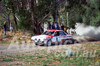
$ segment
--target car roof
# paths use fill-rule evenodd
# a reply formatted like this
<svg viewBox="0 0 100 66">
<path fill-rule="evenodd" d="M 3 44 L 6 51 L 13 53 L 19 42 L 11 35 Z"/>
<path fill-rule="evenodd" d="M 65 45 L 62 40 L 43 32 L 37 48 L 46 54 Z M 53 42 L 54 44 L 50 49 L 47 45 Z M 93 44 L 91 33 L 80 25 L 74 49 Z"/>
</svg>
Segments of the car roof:
<svg viewBox="0 0 100 66">
<path fill-rule="evenodd" d="M 46 30 L 49 31 L 62 31 L 62 30 L 50 29 L 51 30 Z"/>
</svg>

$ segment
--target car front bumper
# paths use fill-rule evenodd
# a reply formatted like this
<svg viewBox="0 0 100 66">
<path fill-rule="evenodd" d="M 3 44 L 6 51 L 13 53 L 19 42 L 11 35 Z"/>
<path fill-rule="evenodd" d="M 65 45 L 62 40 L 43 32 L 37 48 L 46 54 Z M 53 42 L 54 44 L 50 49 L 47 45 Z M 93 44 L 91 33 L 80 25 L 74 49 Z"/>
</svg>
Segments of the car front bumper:
<svg viewBox="0 0 100 66">
<path fill-rule="evenodd" d="M 46 45 L 47 43 L 47 41 L 39 41 L 35 42 L 35 41 L 33 42 L 37 45 Z"/>
</svg>

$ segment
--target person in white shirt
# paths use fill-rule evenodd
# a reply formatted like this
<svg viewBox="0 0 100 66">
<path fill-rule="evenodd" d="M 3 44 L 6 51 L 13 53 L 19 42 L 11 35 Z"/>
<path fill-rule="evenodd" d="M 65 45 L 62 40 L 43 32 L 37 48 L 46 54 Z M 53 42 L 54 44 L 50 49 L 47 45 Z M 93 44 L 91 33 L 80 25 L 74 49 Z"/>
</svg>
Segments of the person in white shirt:
<svg viewBox="0 0 100 66">
<path fill-rule="evenodd" d="M 13 31 L 12 22 L 10 22 L 10 32 L 12 32 Z"/>
</svg>

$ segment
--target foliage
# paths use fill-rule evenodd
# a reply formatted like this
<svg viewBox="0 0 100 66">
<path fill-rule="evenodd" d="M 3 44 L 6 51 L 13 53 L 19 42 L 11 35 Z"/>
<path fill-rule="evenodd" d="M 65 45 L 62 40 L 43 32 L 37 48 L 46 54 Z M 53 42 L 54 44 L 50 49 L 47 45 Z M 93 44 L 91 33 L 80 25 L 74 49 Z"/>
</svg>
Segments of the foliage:
<svg viewBox="0 0 100 66">
<path fill-rule="evenodd" d="M 20 16 L 20 21 L 19 21 L 17 26 L 18 26 L 19 29 L 27 30 L 31 30 L 32 29 L 31 24 L 32 26 L 31 18 L 30 20 L 31 17 L 29 12 L 28 11 L 22 12 L 25 10 L 21 10 L 20 13 L 18 13 Z M 27 27 L 26 28 L 26 26 L 27 26 Z"/>
<path fill-rule="evenodd" d="M 18 28 L 25 29 L 26 30 L 30 30 L 30 29 L 34 31 L 35 34 L 40 33 L 41 24 L 44 23 L 45 20 L 48 19 L 49 15 L 51 14 L 55 16 L 54 13 L 55 15 L 55 11 L 57 7 L 57 5 L 56 0 L 42 0 L 38 1 L 38 2 L 37 4 L 36 0 L 32 0 L 28 1 L 24 0 L 25 1 L 21 0 L 3 0 L 4 5 L 11 11 L 11 14 L 12 12 L 14 16 L 15 15 L 19 17 L 20 21 L 18 23 Z M 39 28 L 38 31 L 37 33 L 37 28 Z"/>
<path fill-rule="evenodd" d="M 4 58 L 3 61 L 8 62 L 9 61 L 13 61 L 13 59 L 11 58 Z"/>
<path fill-rule="evenodd" d="M 74 27 L 75 23 L 79 22 L 83 23 L 87 25 L 98 26 L 96 27 L 100 26 L 100 0 L 90 0 L 89 2 L 86 0 L 67 0 L 67 2 L 62 5 L 61 6 L 59 2 L 56 1 L 58 0 L 39 0 L 37 4 L 36 0 L 28 0 L 30 1 L 24 0 L 2 0 L 4 4 L 4 6 L 6 6 L 8 10 L 7 9 L 7 13 L 9 11 L 10 14 L 11 12 L 13 16 L 14 15 L 18 17 L 19 17 L 20 21 L 18 23 L 18 28 L 28 30 L 33 30 L 33 32 L 37 34 L 37 33 L 40 33 L 41 24 L 42 24 L 46 21 L 47 21 L 51 20 L 51 16 L 50 18 L 51 14 L 53 18 L 53 21 L 57 21 L 55 20 L 58 19 L 58 18 L 67 25 L 66 22 L 67 24 L 66 12 L 69 12 L 68 20 L 70 27 Z M 61 10 L 64 9 L 64 11 L 62 11 Z M 59 12 L 59 10 L 61 11 L 61 12 Z M 62 18 L 63 16 L 64 20 Z M 67 5 L 65 4 L 68 3 Z M 63 6 L 65 7 L 62 7 Z M 37 31 L 38 29 L 38 32 Z"/>
<path fill-rule="evenodd" d="M 75 26 L 75 23 L 80 22 L 85 24 L 88 25 L 96 26 L 96 27 L 100 26 L 100 17 L 99 19 L 100 15 L 100 0 L 90 0 L 90 2 L 88 2 L 84 0 L 68 0 L 69 4 L 66 8 L 67 10 L 68 12 L 69 10 L 69 21 L 71 26 L 74 22 L 74 24 Z"/>
<path fill-rule="evenodd" d="M 9 44 L 11 43 L 7 41 L 4 41 L 0 42 L 0 44 Z"/>
</svg>

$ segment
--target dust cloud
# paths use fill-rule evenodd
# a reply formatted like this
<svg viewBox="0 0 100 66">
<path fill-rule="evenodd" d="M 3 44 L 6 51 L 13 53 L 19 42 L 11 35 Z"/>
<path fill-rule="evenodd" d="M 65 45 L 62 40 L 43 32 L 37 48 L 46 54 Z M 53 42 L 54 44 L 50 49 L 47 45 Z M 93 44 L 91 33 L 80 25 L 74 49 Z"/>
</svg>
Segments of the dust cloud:
<svg viewBox="0 0 100 66">
<path fill-rule="evenodd" d="M 87 26 L 87 25 L 80 23 L 76 23 L 76 27 L 75 25 L 76 29 L 77 30 L 75 30 L 77 35 L 78 35 L 77 39 L 79 40 L 88 41 L 100 40 L 100 27 Z"/>
</svg>

